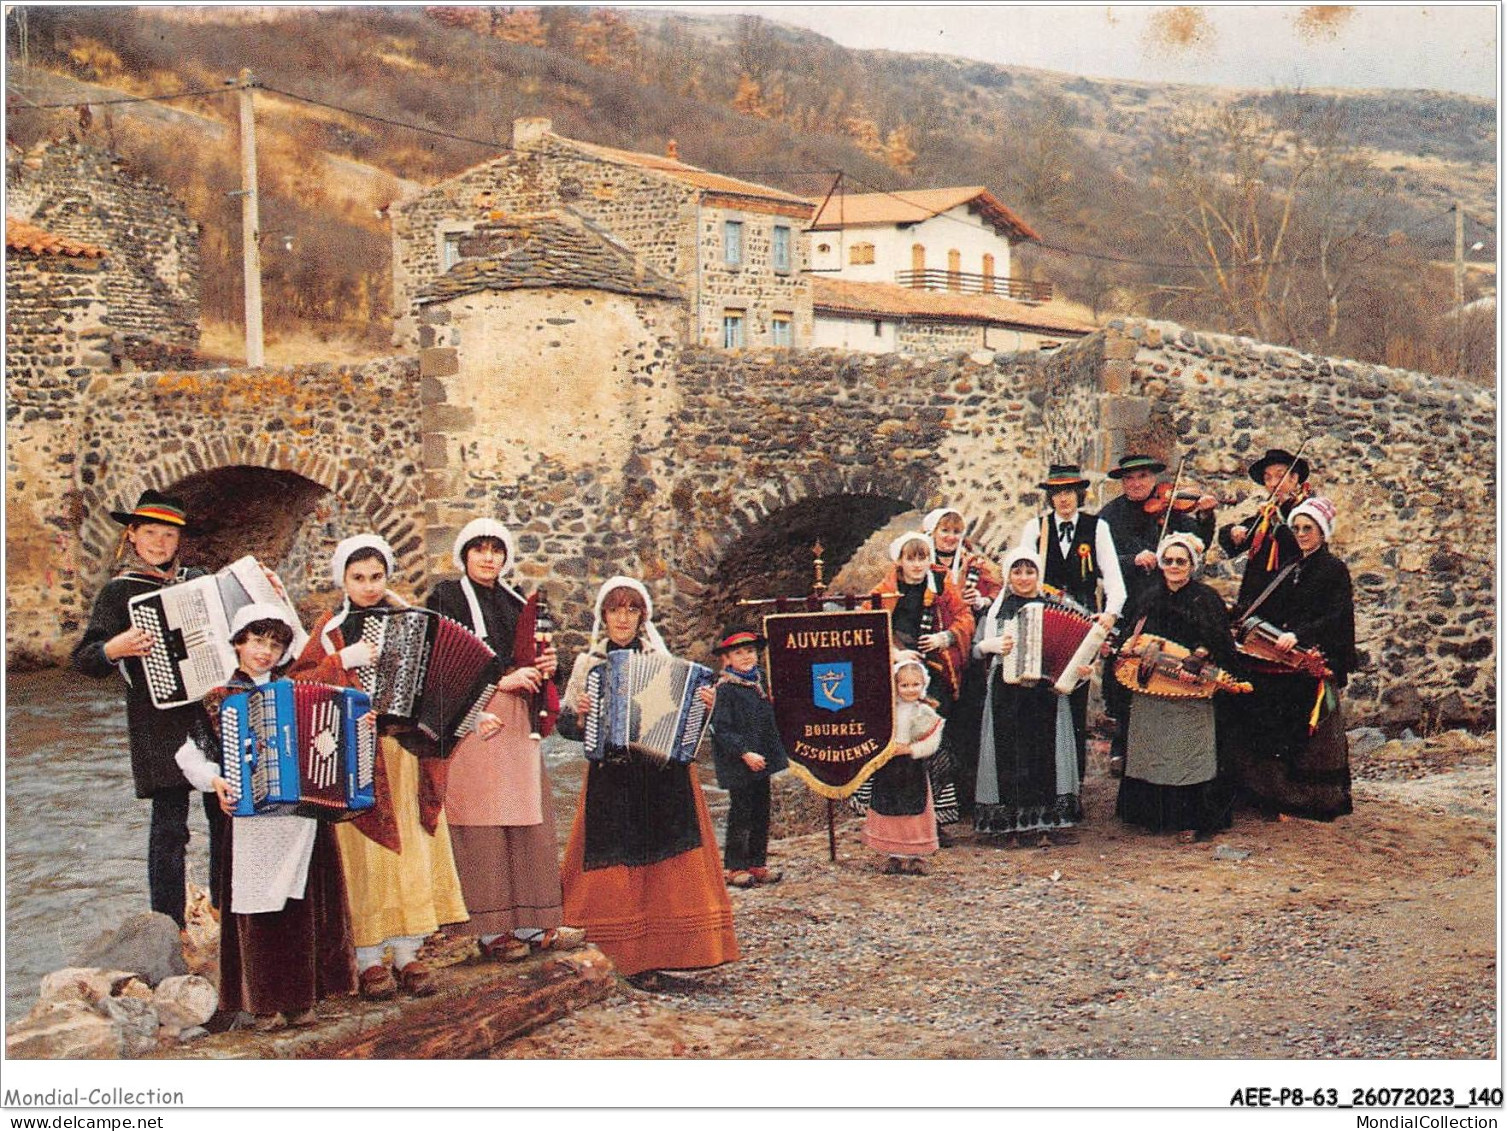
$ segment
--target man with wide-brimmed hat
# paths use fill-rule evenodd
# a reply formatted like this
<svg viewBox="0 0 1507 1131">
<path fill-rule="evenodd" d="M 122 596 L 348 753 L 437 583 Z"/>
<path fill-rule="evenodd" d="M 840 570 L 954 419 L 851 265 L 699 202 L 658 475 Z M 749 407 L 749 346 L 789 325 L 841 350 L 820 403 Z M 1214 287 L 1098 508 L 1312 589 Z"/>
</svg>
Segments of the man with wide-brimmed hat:
<svg viewBox="0 0 1507 1131">
<path fill-rule="evenodd" d="M 1119 481 L 1123 493 L 1105 504 L 1099 513 L 1100 520 L 1109 525 L 1127 594 L 1127 605 L 1134 603 L 1141 593 L 1159 582 L 1156 550 L 1165 525 L 1166 533 L 1193 533 L 1207 546 L 1214 534 L 1216 500 L 1207 494 L 1190 501 L 1191 509 L 1178 510 L 1174 499 L 1154 500 L 1159 474 L 1167 469 L 1165 463 L 1149 455 L 1137 453 L 1123 456 L 1107 474 L 1108 478 Z M 1117 722 L 1111 746 L 1111 773 L 1118 773 L 1123 764 L 1131 692 L 1113 676 L 1113 657 L 1106 658 L 1102 683 L 1106 713 Z"/>
<path fill-rule="evenodd" d="M 147 862 L 151 909 L 168 915 L 183 927 L 185 906 L 185 855 L 189 838 L 188 811 L 192 789 L 175 760 L 175 754 L 204 714 L 198 702 L 161 710 L 152 703 L 142 659 L 152 650 L 153 634 L 131 625 L 128 606 L 132 598 L 205 574 L 203 570 L 179 564 L 180 544 L 183 534 L 192 531 L 182 500 L 147 488 L 130 511 L 111 511 L 111 517 L 124 528 L 116 552 L 116 571 L 97 596 L 88 626 L 70 658 L 74 669 L 101 679 L 118 670 L 125 680 L 126 711 L 135 796 L 153 801 Z M 215 875 L 219 845 L 219 819 L 214 794 L 203 795 L 209 821 L 211 858 L 209 876 Z"/>
<path fill-rule="evenodd" d="M 1287 523 L 1294 508 L 1312 494 L 1308 481 L 1311 469 L 1307 460 L 1284 449 L 1272 447 L 1249 467 L 1250 478 L 1265 489 L 1262 504 L 1253 515 L 1220 528 L 1218 539 L 1220 547 L 1231 560 L 1246 554 L 1246 563 L 1234 611 L 1236 618 L 1256 599 L 1278 573 L 1302 556 Z"/>
<path fill-rule="evenodd" d="M 1126 601 L 1126 591 L 1111 530 L 1096 514 L 1081 511 L 1089 483 L 1077 464 L 1051 464 L 1046 479 L 1037 485 L 1046 493 L 1049 511 L 1025 521 L 1017 543 L 1031 547 L 1043 561 L 1045 585 L 1062 592 L 1112 627 Z M 1076 741 L 1080 778 L 1086 769 L 1087 706 L 1089 686 L 1086 682 L 1070 695 Z"/>
</svg>

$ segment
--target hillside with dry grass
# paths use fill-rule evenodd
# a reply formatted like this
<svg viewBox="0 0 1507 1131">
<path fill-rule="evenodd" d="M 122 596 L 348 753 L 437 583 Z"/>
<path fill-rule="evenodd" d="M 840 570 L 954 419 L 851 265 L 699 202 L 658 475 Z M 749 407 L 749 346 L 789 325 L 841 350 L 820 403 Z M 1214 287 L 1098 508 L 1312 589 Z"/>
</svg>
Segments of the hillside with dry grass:
<svg viewBox="0 0 1507 1131">
<path fill-rule="evenodd" d="M 1472 219 L 1467 242 L 1495 243 L 1495 107 L 1486 100 L 1424 92 L 1255 92 L 1104 81 L 938 56 L 848 50 L 820 36 L 750 17 L 575 8 L 285 9 L 281 8 L 12 8 L 7 16 L 9 140 L 20 145 L 68 132 L 109 147 L 176 192 L 203 227 L 205 340 L 233 355 L 241 305 L 236 97 L 224 84 L 244 66 L 256 74 L 266 307 L 271 355 L 317 349 L 353 354 L 386 350 L 391 326 L 387 207 L 405 194 L 505 151 L 514 117 L 547 116 L 563 136 L 660 153 L 673 138 L 683 159 L 819 198 L 829 191 L 867 192 L 949 184 L 986 184 L 1044 236 L 1018 262 L 1093 314 L 1136 313 L 1287 342 L 1308 350 L 1439 371 L 1452 365 L 1452 201 Z M 1205 189 L 1236 233 L 1209 263 L 1177 213 L 1189 194 L 1177 141 L 1198 156 Z M 1228 200 L 1240 147 L 1260 144 L 1262 199 L 1244 216 Z M 1241 241 L 1265 236 L 1289 192 L 1280 271 L 1245 270 L 1267 250 Z M 1493 340 L 1472 326 L 1472 364 L 1489 370 Z M 1491 263 L 1473 269 L 1467 301 L 1495 283 Z M 168 94 L 168 101 L 112 102 Z"/>
</svg>

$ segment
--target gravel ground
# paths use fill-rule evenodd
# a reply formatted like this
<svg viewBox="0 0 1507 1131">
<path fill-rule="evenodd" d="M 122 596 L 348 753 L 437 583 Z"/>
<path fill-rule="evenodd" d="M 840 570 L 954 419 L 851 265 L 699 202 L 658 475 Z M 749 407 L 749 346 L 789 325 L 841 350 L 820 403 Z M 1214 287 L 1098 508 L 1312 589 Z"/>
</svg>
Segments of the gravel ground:
<svg viewBox="0 0 1507 1131">
<path fill-rule="evenodd" d="M 497 1054 L 506 1058 L 1125 1058 L 1129 1059 L 1488 1058 L 1495 1057 L 1495 739 L 1451 732 L 1420 747 L 1390 742 L 1356 764 L 1356 814 L 1336 822 L 1264 821 L 1245 813 L 1216 842 L 1187 846 L 1124 827 L 1113 815 L 1115 781 L 1091 772 L 1084 788 L 1086 819 L 1074 844 L 1006 850 L 966 838 L 934 856 L 929 877 L 885 876 L 858 838 L 861 821 L 840 820 L 837 863 L 829 863 L 824 831 L 773 843 L 770 860 L 786 869 L 783 884 L 732 893 L 743 959 L 655 994 L 631 989 L 518 1040 Z"/>
</svg>

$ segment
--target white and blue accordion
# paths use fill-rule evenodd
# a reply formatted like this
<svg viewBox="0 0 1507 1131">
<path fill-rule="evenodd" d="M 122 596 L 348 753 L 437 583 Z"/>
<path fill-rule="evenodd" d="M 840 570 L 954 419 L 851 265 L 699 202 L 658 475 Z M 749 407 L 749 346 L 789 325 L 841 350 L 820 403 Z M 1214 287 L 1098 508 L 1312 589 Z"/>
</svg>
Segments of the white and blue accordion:
<svg viewBox="0 0 1507 1131">
<path fill-rule="evenodd" d="M 362 691 L 319 684 L 280 680 L 226 697 L 220 708 L 222 772 L 235 799 L 233 816 L 244 817 L 272 814 L 291 814 L 338 820 L 356 816 L 375 805 L 376 728 L 359 724 L 371 709 L 369 696 Z"/>
<path fill-rule="evenodd" d="M 708 714 L 697 691 L 712 684 L 716 676 L 708 667 L 665 654 L 619 650 L 610 652 L 587 676 L 587 694 L 591 705 L 583 724 L 584 753 L 588 761 L 622 761 L 638 757 L 655 763 L 692 763 Z"/>
</svg>

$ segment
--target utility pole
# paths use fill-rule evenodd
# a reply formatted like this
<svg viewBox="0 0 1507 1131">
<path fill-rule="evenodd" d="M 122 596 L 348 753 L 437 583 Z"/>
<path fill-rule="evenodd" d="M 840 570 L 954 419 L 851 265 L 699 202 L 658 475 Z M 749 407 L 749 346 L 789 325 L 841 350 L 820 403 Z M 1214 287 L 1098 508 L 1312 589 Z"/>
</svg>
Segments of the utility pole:
<svg viewBox="0 0 1507 1131">
<path fill-rule="evenodd" d="M 256 83 L 249 68 L 241 68 L 238 80 L 227 80 L 239 90 L 239 111 L 242 181 L 243 271 L 244 275 L 246 361 L 247 367 L 260 367 L 264 364 L 263 343 L 259 216 L 255 143 L 255 132 L 252 91 Z"/>
<path fill-rule="evenodd" d="M 1459 199 L 1454 202 L 1455 224 L 1454 292 L 1455 320 L 1455 363 L 1454 372 L 1457 377 L 1463 374 L 1464 313 L 1463 315 L 1465 270 L 1464 263 L 1464 214 Z"/>
</svg>

